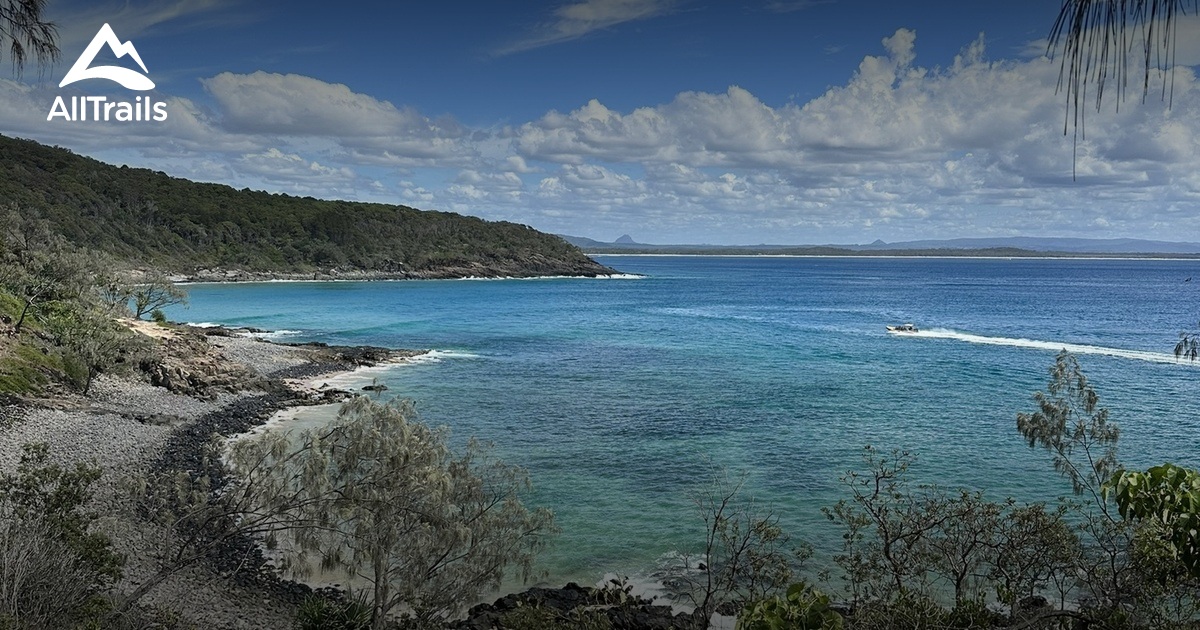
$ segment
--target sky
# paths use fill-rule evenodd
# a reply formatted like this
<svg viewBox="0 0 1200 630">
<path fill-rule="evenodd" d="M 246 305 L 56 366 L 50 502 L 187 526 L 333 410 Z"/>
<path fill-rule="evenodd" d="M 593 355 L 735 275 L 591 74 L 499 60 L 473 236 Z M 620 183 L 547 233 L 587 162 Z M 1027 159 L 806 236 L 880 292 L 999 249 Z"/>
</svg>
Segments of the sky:
<svg viewBox="0 0 1200 630">
<path fill-rule="evenodd" d="M 1056 90 L 1060 65 L 1044 53 L 1059 5 L 1054 1 L 696 0 L 632 0 L 353 2 L 192 0 L 171 2 L 50 0 L 46 13 L 59 29 L 60 60 L 14 73 L 6 49 L 0 57 L 0 133 L 65 147 L 106 162 L 150 168 L 188 179 L 305 196 L 398 204 L 528 224 L 540 230 L 610 241 L 625 233 L 644 243 L 813 244 L 1024 235 L 1200 241 L 1200 17 L 1182 18 L 1169 107 L 1154 82 L 1149 98 L 1107 99 L 1099 111 L 1091 109 L 1077 150 L 1064 130 L 1067 97 Z M 104 23 L 135 47 L 156 87 L 137 93 L 103 78 L 58 85 Z M 132 102 L 139 95 L 166 104 L 166 121 L 140 122 L 46 120 L 56 98 L 89 95 Z M 105 48 L 92 64 L 139 67 Z"/>
</svg>

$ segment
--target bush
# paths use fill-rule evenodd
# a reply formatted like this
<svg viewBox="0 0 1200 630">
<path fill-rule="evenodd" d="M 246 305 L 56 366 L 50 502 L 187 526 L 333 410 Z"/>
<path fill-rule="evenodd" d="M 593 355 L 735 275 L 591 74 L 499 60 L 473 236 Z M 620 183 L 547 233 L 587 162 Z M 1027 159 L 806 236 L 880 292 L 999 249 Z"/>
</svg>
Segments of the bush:
<svg viewBox="0 0 1200 630">
<path fill-rule="evenodd" d="M 371 626 L 372 607 L 364 597 L 352 597 L 338 600 L 312 594 L 303 601 L 296 614 L 296 621 L 300 630 L 368 630 Z"/>
<path fill-rule="evenodd" d="M 844 626 L 842 615 L 832 609 L 830 597 L 820 591 L 800 582 L 790 586 L 783 597 L 777 596 L 748 604 L 737 618 L 736 630 L 841 630 Z"/>
<path fill-rule="evenodd" d="M 66 542 L 46 533 L 53 528 L 42 518 L 20 518 L 10 510 L 1 510 L 0 515 L 0 628 L 20 628 L 24 630 L 54 629 L 69 627 L 80 621 L 84 615 L 84 606 L 95 592 L 94 571 Z"/>
<path fill-rule="evenodd" d="M 151 320 L 155 323 L 160 325 L 164 325 L 168 323 L 167 317 L 164 312 L 160 309 L 154 309 L 151 313 Z"/>
</svg>

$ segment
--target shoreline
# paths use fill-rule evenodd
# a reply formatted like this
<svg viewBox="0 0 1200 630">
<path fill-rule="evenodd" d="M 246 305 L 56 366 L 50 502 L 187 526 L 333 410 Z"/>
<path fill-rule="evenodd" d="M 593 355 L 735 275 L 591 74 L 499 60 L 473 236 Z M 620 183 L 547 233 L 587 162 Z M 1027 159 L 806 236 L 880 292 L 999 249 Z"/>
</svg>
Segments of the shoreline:
<svg viewBox="0 0 1200 630">
<path fill-rule="evenodd" d="M 386 276 L 338 277 L 290 278 L 276 277 L 270 274 L 260 276 L 223 278 L 203 276 L 174 275 L 170 276 L 174 284 L 185 286 L 207 284 L 249 284 L 304 283 L 398 282 L 447 281 L 540 281 L 563 280 L 624 280 L 646 278 L 643 274 L 617 272 L 610 274 L 580 275 L 489 276 L 421 277 L 394 277 Z"/>
<path fill-rule="evenodd" d="M 618 270 L 608 267 L 588 258 L 591 264 L 565 265 L 549 265 L 542 269 L 495 267 L 476 265 L 417 271 L 371 270 L 354 269 L 340 270 L 336 268 L 301 272 L 297 271 L 256 271 L 237 269 L 207 268 L 185 273 L 172 273 L 167 276 L 178 284 L 190 284 L 220 282 L 250 282 L 295 281 L 309 282 L 356 281 L 454 280 L 463 279 L 536 279 L 561 278 L 599 278 L 624 275 Z"/>
<path fill-rule="evenodd" d="M 1165 261 L 1196 262 L 1200 261 L 1200 254 L 1189 254 L 1171 255 L 1167 254 L 1125 255 L 1116 254 L 1044 255 L 993 255 L 951 254 L 835 254 L 731 253 L 727 254 L 711 253 L 664 253 L 634 252 L 628 253 L 606 252 L 587 254 L 598 257 L 667 257 L 690 258 L 803 258 L 826 259 L 923 259 L 956 260 L 972 259 L 981 260 L 1092 260 L 1121 261 Z"/>
<path fill-rule="evenodd" d="M 337 404 L 359 393 L 374 373 L 440 358 L 437 351 L 279 343 L 237 334 L 239 329 L 217 326 L 199 328 L 178 324 L 159 329 L 143 323 L 132 328 L 149 335 L 190 384 L 185 391 L 170 388 L 177 383 L 151 384 L 149 374 L 99 376 L 90 398 L 68 393 L 52 400 L 27 400 L 15 407 L 0 407 L 7 430 L 0 433 L 0 469 L 15 469 L 22 443 L 47 442 L 52 462 L 60 466 L 95 465 L 103 470 L 89 507 L 96 516 L 94 530 L 108 536 L 115 550 L 128 559 L 121 580 L 111 591 L 116 598 L 132 593 L 159 571 L 163 541 L 176 533 L 145 516 L 127 489 L 128 479 L 210 474 L 214 490 L 223 486 L 225 471 L 213 471 L 207 462 L 207 448 L 215 435 L 225 443 L 285 425 L 309 407 Z M 270 561 L 270 553 L 258 540 L 242 535 L 223 542 L 200 561 L 173 572 L 136 603 L 143 611 L 164 611 L 198 627 L 237 630 L 293 626 L 298 607 L 308 596 L 345 597 L 345 584 L 301 581 L 279 572 Z M 653 592 L 626 590 L 618 605 L 610 601 L 610 583 L 601 581 L 592 586 L 523 586 L 484 594 L 451 628 L 478 628 L 497 619 L 517 605 L 577 606 L 587 602 L 606 607 L 610 616 L 628 621 L 615 627 L 626 630 L 672 627 L 683 612 L 655 600 Z M 212 389 L 194 387 L 197 374 L 206 378 Z"/>
<path fill-rule="evenodd" d="M 96 516 L 93 527 L 110 538 L 114 550 L 127 558 L 122 579 L 111 592 L 118 596 L 127 595 L 158 572 L 162 541 L 171 535 L 163 526 L 147 519 L 129 494 L 128 480 L 145 476 L 195 474 L 205 469 L 205 452 L 214 434 L 226 439 L 260 427 L 279 411 L 341 401 L 354 393 L 327 386 L 324 390 L 303 388 L 298 384 L 356 374 L 383 363 L 408 361 L 426 352 L 361 346 L 353 347 L 278 343 L 235 335 L 237 329 L 222 327 L 197 328 L 181 325 L 158 327 L 142 322 L 130 327 L 157 345 L 163 361 L 153 373 L 138 369 L 128 376 L 99 375 L 88 398 L 70 391 L 0 406 L 0 417 L 6 429 L 0 433 L 0 469 L 14 472 L 24 443 L 47 443 L 51 463 L 65 467 L 83 464 L 98 466 L 102 472 L 88 507 Z M 292 626 L 297 607 L 314 589 L 264 570 L 258 543 L 242 539 L 171 575 L 138 601 L 138 606 L 170 610 L 197 627 L 243 629 Z"/>
</svg>

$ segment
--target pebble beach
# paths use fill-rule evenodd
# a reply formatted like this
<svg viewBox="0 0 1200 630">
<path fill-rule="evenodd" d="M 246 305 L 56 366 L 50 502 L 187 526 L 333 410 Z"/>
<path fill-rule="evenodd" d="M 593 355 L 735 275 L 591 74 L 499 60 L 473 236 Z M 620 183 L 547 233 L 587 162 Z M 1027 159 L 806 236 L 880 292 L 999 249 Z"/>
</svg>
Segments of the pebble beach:
<svg viewBox="0 0 1200 630">
<path fill-rule="evenodd" d="M 89 397 L 67 395 L 26 404 L 0 407 L 0 471 L 16 471 L 25 443 L 47 443 L 51 462 L 67 468 L 81 462 L 102 468 L 89 509 L 95 516 L 95 528 L 111 537 L 114 548 L 127 558 L 123 578 L 116 591 L 130 593 L 157 570 L 156 551 L 165 531 L 140 516 L 133 505 L 130 480 L 155 471 L 187 470 L 202 457 L 203 448 L 214 433 L 227 437 L 252 429 L 283 408 L 337 400 L 349 393 L 306 386 L 308 382 L 420 353 L 379 349 L 280 345 L 224 331 L 199 333 L 183 327 L 180 333 L 208 344 L 201 362 L 220 385 L 198 395 L 187 395 L 149 384 L 143 375 L 99 376 Z M 308 588 L 288 583 L 259 584 L 243 576 L 231 580 L 232 571 L 218 558 L 178 572 L 143 596 L 140 605 L 167 609 L 197 628 L 242 629 L 290 627 L 296 607 Z M 240 374 L 239 383 L 226 383 L 221 374 Z M 202 377 L 187 373 L 191 381 Z"/>
</svg>

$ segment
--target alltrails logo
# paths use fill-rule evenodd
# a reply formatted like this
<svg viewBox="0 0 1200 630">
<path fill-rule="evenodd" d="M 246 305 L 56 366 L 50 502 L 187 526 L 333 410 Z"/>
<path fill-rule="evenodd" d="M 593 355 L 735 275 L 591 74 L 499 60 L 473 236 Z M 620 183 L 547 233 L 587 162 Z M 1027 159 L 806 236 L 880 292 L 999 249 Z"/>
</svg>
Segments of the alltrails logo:
<svg viewBox="0 0 1200 630">
<path fill-rule="evenodd" d="M 60 83 L 60 88 L 79 81 L 90 79 L 105 79 L 113 81 L 130 90 L 143 91 L 154 89 L 155 85 L 146 75 L 124 67 L 106 65 L 90 67 L 103 46 L 107 45 L 117 59 L 129 55 L 144 72 L 149 72 L 132 42 L 121 42 L 107 22 L 100 29 Z M 71 96 L 69 103 L 61 96 L 57 96 L 47 117 L 47 122 L 59 117 L 67 121 L 108 121 L 113 120 L 121 122 L 146 121 L 165 121 L 168 116 L 165 103 L 153 101 L 150 96 L 138 96 L 132 101 L 110 101 L 106 96 Z"/>
</svg>

